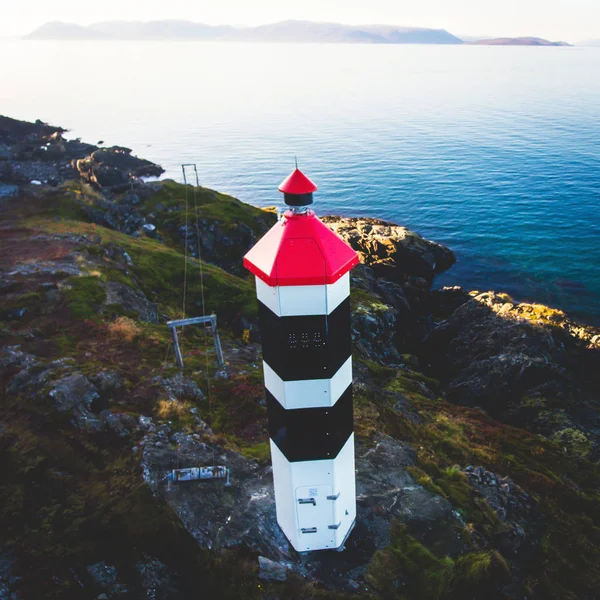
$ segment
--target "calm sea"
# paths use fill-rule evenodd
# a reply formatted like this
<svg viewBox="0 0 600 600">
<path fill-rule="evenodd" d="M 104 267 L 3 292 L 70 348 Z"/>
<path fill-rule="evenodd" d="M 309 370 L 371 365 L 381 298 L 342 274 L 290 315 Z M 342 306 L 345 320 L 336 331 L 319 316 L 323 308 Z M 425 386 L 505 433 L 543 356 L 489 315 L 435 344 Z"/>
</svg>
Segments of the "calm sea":
<svg viewBox="0 0 600 600">
<path fill-rule="evenodd" d="M 0 41 L 0 113 L 19 119 L 40 119 L 69 128 L 73 137 L 129 146 L 139 155 L 162 164 L 169 176 L 180 180 L 180 163 L 197 162 L 202 184 L 260 206 L 280 203 L 277 185 L 293 168 L 295 154 L 301 168 L 319 184 L 316 208 L 320 214 L 366 215 L 394 220 L 454 249 L 459 263 L 436 281 L 437 285 L 460 284 L 470 289 L 506 291 L 519 299 L 550 303 L 590 322 L 600 323 L 600 48 L 575 48 L 341 45 L 294 45 L 149 42 L 42 42 Z"/>
</svg>

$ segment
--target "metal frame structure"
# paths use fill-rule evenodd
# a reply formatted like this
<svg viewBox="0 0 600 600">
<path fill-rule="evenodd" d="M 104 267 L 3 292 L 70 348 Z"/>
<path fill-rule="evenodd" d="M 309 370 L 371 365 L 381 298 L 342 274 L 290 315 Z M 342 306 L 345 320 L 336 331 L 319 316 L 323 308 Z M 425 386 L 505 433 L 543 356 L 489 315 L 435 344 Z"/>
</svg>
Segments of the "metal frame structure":
<svg viewBox="0 0 600 600">
<path fill-rule="evenodd" d="M 224 362 L 221 344 L 217 328 L 217 319 L 216 315 L 208 315 L 210 316 L 196 317 L 169 321 L 165 324 L 170 328 L 176 355 L 177 364 L 180 368 L 184 368 L 183 359 L 179 343 L 177 331 L 177 327 L 182 327 L 188 325 L 209 323 L 211 326 L 219 367 L 224 366 Z"/>
</svg>

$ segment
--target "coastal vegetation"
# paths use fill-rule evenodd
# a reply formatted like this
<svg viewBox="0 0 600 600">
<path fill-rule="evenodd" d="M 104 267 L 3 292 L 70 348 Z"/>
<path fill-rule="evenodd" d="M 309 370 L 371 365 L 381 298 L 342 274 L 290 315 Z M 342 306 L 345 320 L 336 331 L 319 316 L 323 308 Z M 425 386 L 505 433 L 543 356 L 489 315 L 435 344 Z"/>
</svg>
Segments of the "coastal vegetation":
<svg viewBox="0 0 600 600">
<path fill-rule="evenodd" d="M 521 303 L 501 292 L 430 291 L 436 270 L 451 267 L 452 252 L 401 227 L 376 220 L 330 217 L 324 220 L 358 249 L 362 263 L 353 273 L 351 302 L 354 367 L 354 395 L 359 517 L 345 552 L 301 558 L 285 546 L 275 522 L 261 356 L 253 280 L 240 267 L 244 252 L 272 225 L 276 216 L 211 190 L 187 188 L 174 182 L 144 183 L 133 176 L 127 189 L 89 183 L 75 168 L 53 185 L 33 186 L 17 181 L 18 193 L 3 199 L 0 250 L 0 597 L 39 598 L 189 598 L 201 593 L 213 598 L 541 598 L 593 598 L 600 587 L 600 483 L 597 388 L 599 331 L 572 321 L 564 312 L 537 304 Z M 216 312 L 227 368 L 217 366 L 212 338 L 201 328 L 186 328 L 181 340 L 185 369 L 176 368 L 166 319 Z M 216 483 L 169 486 L 164 476 L 171 468 L 220 463 L 231 468 L 232 486 Z M 259 566 L 259 556 L 274 561 L 285 576 L 272 577 Z M 196 238 L 195 208 L 189 210 L 186 230 L 185 201 L 192 207 L 196 196 L 201 249 Z M 187 277 L 185 305 L 182 300 L 184 273 Z"/>
</svg>

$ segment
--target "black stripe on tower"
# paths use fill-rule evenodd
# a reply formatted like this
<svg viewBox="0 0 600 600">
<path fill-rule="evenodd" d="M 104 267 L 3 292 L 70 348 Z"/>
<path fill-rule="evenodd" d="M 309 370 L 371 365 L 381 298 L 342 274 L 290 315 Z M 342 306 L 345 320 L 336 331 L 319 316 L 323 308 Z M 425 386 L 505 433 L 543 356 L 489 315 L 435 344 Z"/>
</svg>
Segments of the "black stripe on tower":
<svg viewBox="0 0 600 600">
<path fill-rule="evenodd" d="M 266 363 L 285 381 L 320 379 L 330 379 L 348 359 L 351 353 L 350 299 L 346 298 L 330 315 L 323 315 L 279 317 L 265 305 L 259 301 L 259 315 L 262 341 L 263 357 Z"/>
<path fill-rule="evenodd" d="M 269 436 L 290 462 L 333 459 L 337 456 L 352 433 L 353 427 L 352 385 L 349 386 L 333 407 L 321 408 L 293 409 L 284 409 L 275 397 L 267 390 L 266 394 L 269 426 Z"/>
</svg>

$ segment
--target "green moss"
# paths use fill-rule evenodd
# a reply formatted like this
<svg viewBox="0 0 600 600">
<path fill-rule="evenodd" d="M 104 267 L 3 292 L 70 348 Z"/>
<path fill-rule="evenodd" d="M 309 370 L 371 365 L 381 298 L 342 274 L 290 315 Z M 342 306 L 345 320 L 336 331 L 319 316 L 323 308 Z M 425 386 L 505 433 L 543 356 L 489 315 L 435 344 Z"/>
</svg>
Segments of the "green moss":
<svg viewBox="0 0 600 600">
<path fill-rule="evenodd" d="M 109 281 L 123 284 L 131 288 L 135 289 L 135 284 L 132 278 L 126 274 L 121 270 L 114 268 L 111 268 L 103 270 L 102 275 L 102 279 L 105 281 Z"/>
<path fill-rule="evenodd" d="M 106 293 L 104 287 L 97 277 L 89 276 L 69 278 L 70 289 L 66 291 L 66 301 L 73 317 L 80 319 L 84 319 L 92 317 L 97 311 L 106 298 Z"/>
<path fill-rule="evenodd" d="M 405 525 L 393 521 L 392 526 L 392 537 L 390 545 L 387 549 L 376 552 L 367 570 L 365 580 L 386 598 L 400 598 L 399 589 L 410 598 L 428 598 L 435 599 L 447 597 L 452 587 L 454 571 L 454 561 L 448 557 L 438 557 L 409 533 Z"/>
<path fill-rule="evenodd" d="M 373 400 L 372 393 L 365 393 L 359 389 L 353 394 L 354 406 L 354 430 L 356 437 L 365 443 L 369 443 L 373 437 L 381 428 L 379 423 L 380 413 L 376 403 Z"/>
<path fill-rule="evenodd" d="M 248 282 L 232 275 L 213 265 L 204 264 L 201 275 L 199 261 L 188 258 L 187 281 L 187 316 L 202 315 L 202 281 L 204 289 L 205 310 L 207 314 L 214 313 L 227 320 L 234 318 L 238 312 L 251 317 L 257 316 L 257 306 L 254 289 Z M 138 278 L 143 290 L 150 299 L 159 302 L 164 308 L 171 309 L 173 316 L 180 312 L 184 278 L 184 260 L 181 254 L 153 240 L 141 239 L 134 241 L 123 241 L 122 245 L 129 253 L 134 263 L 132 270 Z"/>
<path fill-rule="evenodd" d="M 380 298 L 374 297 L 373 294 L 359 288 L 351 288 L 351 303 L 354 311 L 359 311 L 361 310 L 371 312 L 386 312 L 390 310 L 389 306 L 383 303 Z"/>
<path fill-rule="evenodd" d="M 60 357 L 69 356 L 73 355 L 76 351 L 77 339 L 65 332 L 63 332 L 55 336 L 54 340 Z"/>
<path fill-rule="evenodd" d="M 185 207 L 187 194 L 188 214 L 188 224 L 194 226 L 196 217 L 195 206 L 197 206 L 199 221 L 212 221 L 224 234 L 232 234 L 242 226 L 249 228 L 257 237 L 268 227 L 276 222 L 276 215 L 244 203 L 233 197 L 202 187 L 185 186 L 170 180 L 162 181 L 157 192 L 151 196 L 142 200 L 138 208 L 141 213 L 157 223 L 161 234 L 172 247 L 179 248 L 181 244 L 179 229 L 185 222 Z M 238 248 L 232 248 L 230 259 L 239 255 Z"/>
<path fill-rule="evenodd" d="M 200 218 L 208 218 L 220 221 L 227 224 L 243 223 L 252 226 L 256 218 L 268 218 L 275 222 L 276 216 L 268 213 L 259 208 L 244 203 L 233 197 L 207 188 L 182 185 L 171 180 L 166 180 L 161 183 L 160 189 L 156 193 L 142 201 L 141 210 L 154 213 L 154 214 L 163 212 L 173 215 L 174 211 L 169 213 L 167 209 L 183 209 L 187 197 L 190 214 L 194 214 L 194 200 L 197 205 Z M 183 211 L 172 218 L 177 219 L 179 224 L 183 224 L 184 215 Z"/>
<path fill-rule="evenodd" d="M 521 406 L 525 408 L 539 409 L 543 408 L 547 406 L 548 400 L 542 397 L 536 396 L 525 396 L 521 402 Z"/>
<path fill-rule="evenodd" d="M 474 552 L 463 555 L 458 558 L 455 563 L 455 571 L 456 587 L 460 588 L 464 590 L 485 589 L 493 583 L 493 580 L 500 581 L 509 579 L 510 575 L 510 569 L 506 561 L 498 551 L 487 551 L 485 552 Z"/>
<path fill-rule="evenodd" d="M 359 357 L 356 358 L 357 363 L 359 363 L 367 367 L 370 375 L 373 380 L 378 383 L 382 383 L 388 380 L 396 374 L 396 369 L 381 365 L 370 360 Z"/>
<path fill-rule="evenodd" d="M 31 223 L 53 233 L 73 233 L 99 236 L 104 244 L 108 243 L 117 245 L 129 254 L 133 262 L 130 270 L 137 278 L 143 291 L 150 300 L 158 303 L 160 311 L 174 318 L 181 316 L 184 275 L 184 258 L 180 252 L 157 241 L 147 238 L 134 238 L 121 233 L 92 224 L 72 221 L 52 221 L 40 220 L 36 218 Z M 257 315 L 257 305 L 254 287 L 250 282 L 230 274 L 216 266 L 204 263 L 201 276 L 200 261 L 188 257 L 187 268 L 187 284 L 186 317 L 202 315 L 202 282 L 203 282 L 206 314 L 215 313 L 226 322 L 241 313 L 252 319 Z M 109 271 L 107 278 L 116 277 L 126 284 L 130 284 L 131 279 L 124 279 L 125 275 L 118 275 L 113 271 Z"/>
<path fill-rule="evenodd" d="M 440 382 L 436 379 L 427 376 L 421 373 L 414 371 L 403 371 L 401 375 L 407 379 L 417 381 L 424 384 L 428 388 L 433 391 L 438 391 L 440 387 Z"/>
<path fill-rule="evenodd" d="M 592 445 L 584 433 L 574 428 L 565 428 L 555 433 L 552 439 L 569 453 L 581 457 L 585 457 L 592 451 Z"/>
<path fill-rule="evenodd" d="M 376 553 L 368 568 L 365 580 L 386 598 L 410 598 L 447 599 L 462 599 L 466 597 L 480 597 L 499 598 L 504 597 L 499 585 L 510 579 L 509 568 L 503 557 L 496 551 L 475 552 L 465 553 L 454 559 L 449 556 L 439 556 L 409 533 L 405 525 L 394 522 L 392 526 L 392 537 L 389 547 Z"/>
<path fill-rule="evenodd" d="M 400 393 L 409 395 L 416 394 L 422 397 L 422 389 L 419 384 L 419 382 L 398 374 L 396 378 L 391 381 L 386 387 L 386 391 L 393 393 Z"/>
<path fill-rule="evenodd" d="M 106 305 L 103 311 L 104 317 L 109 320 L 113 320 L 118 317 L 123 316 L 128 317 L 135 320 L 139 316 L 137 312 L 132 310 L 127 310 L 120 304 L 113 303 Z"/>
<path fill-rule="evenodd" d="M 85 219 L 86 215 L 81 205 L 81 201 L 78 197 L 83 198 L 83 193 L 79 197 L 65 189 L 59 189 L 53 194 L 49 194 L 45 199 L 44 206 L 37 211 L 37 217 L 43 217 L 41 216 L 63 219 Z"/>
<path fill-rule="evenodd" d="M 24 305 L 28 305 L 37 303 L 41 301 L 43 297 L 41 293 L 37 292 L 30 292 L 22 295 L 17 298 L 18 302 Z"/>
<path fill-rule="evenodd" d="M 263 441 L 250 445 L 240 445 L 239 448 L 240 453 L 245 457 L 257 460 L 260 464 L 268 464 L 270 461 L 270 445 L 268 441 Z"/>
</svg>

